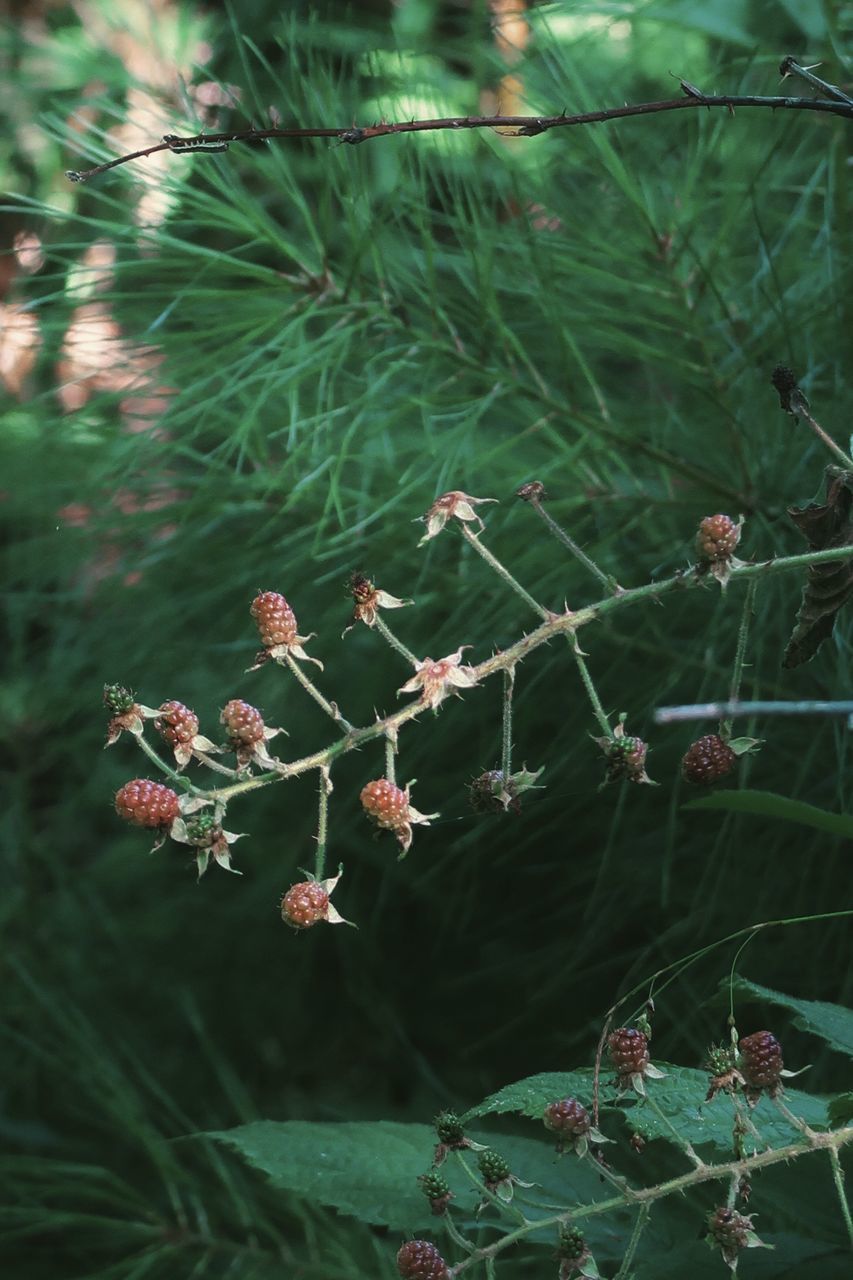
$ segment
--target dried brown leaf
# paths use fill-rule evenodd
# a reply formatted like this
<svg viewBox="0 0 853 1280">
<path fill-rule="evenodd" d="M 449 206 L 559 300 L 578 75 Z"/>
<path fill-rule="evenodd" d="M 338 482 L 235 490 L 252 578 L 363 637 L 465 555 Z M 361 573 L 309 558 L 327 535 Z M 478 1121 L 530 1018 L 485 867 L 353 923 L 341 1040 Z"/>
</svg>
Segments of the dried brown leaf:
<svg viewBox="0 0 853 1280">
<path fill-rule="evenodd" d="M 784 655 L 783 667 L 792 668 L 809 661 L 832 633 L 837 614 L 853 593 L 853 560 L 835 562 L 810 566 L 795 626 Z M 853 472 L 834 466 L 826 468 L 826 502 L 822 505 L 813 503 L 803 508 L 788 508 L 788 514 L 814 551 L 853 545 Z"/>
</svg>

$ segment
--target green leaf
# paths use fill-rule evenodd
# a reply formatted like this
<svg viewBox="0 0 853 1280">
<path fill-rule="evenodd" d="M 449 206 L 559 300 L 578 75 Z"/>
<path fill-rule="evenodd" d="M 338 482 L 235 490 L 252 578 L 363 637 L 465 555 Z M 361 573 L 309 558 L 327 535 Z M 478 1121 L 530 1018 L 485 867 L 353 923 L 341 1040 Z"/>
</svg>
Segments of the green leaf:
<svg viewBox="0 0 853 1280">
<path fill-rule="evenodd" d="M 793 1025 L 799 1029 L 817 1036 L 838 1052 L 853 1057 L 853 1011 L 842 1006 L 826 1002 L 801 999 L 780 993 L 742 978 L 736 978 L 734 986 L 736 992 L 786 1008 L 794 1013 Z"/>
<path fill-rule="evenodd" d="M 649 1140 L 656 1137 L 675 1144 L 674 1129 L 682 1140 L 695 1146 L 708 1145 L 723 1156 L 731 1156 L 732 1132 L 732 1107 L 724 1093 L 707 1104 L 708 1074 L 700 1070 L 661 1063 L 661 1068 L 668 1074 L 664 1080 L 647 1082 L 647 1090 L 672 1128 L 635 1095 L 618 1097 L 609 1083 L 609 1070 L 605 1066 L 602 1072 L 602 1112 L 600 1128 L 610 1137 L 613 1112 L 623 1113 L 632 1130 Z M 574 1096 L 585 1105 L 590 1106 L 593 1087 L 593 1069 L 588 1069 L 570 1073 L 545 1073 L 527 1078 L 499 1091 L 468 1112 L 466 1118 L 513 1111 L 539 1120 L 547 1104 L 563 1097 Z M 767 1099 L 762 1099 L 751 1116 L 763 1139 L 775 1146 L 790 1142 L 795 1135 L 791 1127 Z M 827 1127 L 827 1107 L 825 1099 L 786 1088 L 786 1098 L 790 1109 L 814 1128 Z"/>
<path fill-rule="evenodd" d="M 427 1225 L 432 1212 L 415 1179 L 430 1166 L 435 1143 L 435 1134 L 430 1126 L 379 1121 L 342 1123 L 295 1121 L 258 1121 L 226 1131 L 213 1132 L 207 1135 L 236 1149 L 249 1163 L 266 1174 L 276 1188 L 296 1192 L 303 1197 L 332 1207 L 365 1221 L 404 1230 Z"/>
<path fill-rule="evenodd" d="M 416 1179 L 431 1166 L 436 1137 L 431 1126 L 382 1121 L 354 1122 L 261 1121 L 205 1135 L 233 1147 L 250 1164 L 268 1176 L 274 1186 L 370 1223 L 405 1231 L 434 1228 L 436 1220 Z M 474 1140 L 491 1146 L 507 1159 L 514 1174 L 537 1185 L 539 1197 L 561 1205 L 568 1196 L 575 1203 L 589 1203 L 604 1194 L 600 1178 L 592 1166 L 573 1157 L 557 1160 L 553 1138 L 543 1130 L 538 1137 L 471 1135 Z M 448 1158 L 441 1171 L 454 1195 L 454 1208 L 473 1218 L 479 1199 L 477 1188 L 456 1159 Z"/>
<path fill-rule="evenodd" d="M 724 811 L 792 822 L 807 826 L 834 836 L 853 838 L 853 815 L 832 813 L 812 805 L 770 792 L 757 790 L 719 792 L 684 804 L 682 808 L 689 810 L 699 809 Z"/>
</svg>

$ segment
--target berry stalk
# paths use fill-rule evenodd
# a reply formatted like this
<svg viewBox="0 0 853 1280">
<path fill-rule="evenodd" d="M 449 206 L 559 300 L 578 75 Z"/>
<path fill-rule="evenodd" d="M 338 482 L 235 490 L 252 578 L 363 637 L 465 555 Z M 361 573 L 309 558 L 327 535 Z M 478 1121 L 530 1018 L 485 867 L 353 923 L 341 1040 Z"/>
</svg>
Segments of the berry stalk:
<svg viewBox="0 0 853 1280">
<path fill-rule="evenodd" d="M 618 594 L 622 589 L 612 576 L 605 573 L 592 559 L 570 536 L 542 506 L 542 499 L 545 495 L 532 492 L 528 494 L 522 494 L 549 530 L 592 575 L 611 593 Z"/>
<path fill-rule="evenodd" d="M 537 602 L 521 585 L 507 569 L 481 541 L 478 536 L 463 523 L 460 530 L 469 543 L 485 561 L 521 599 L 541 617 L 547 622 L 554 616 Z"/>
<path fill-rule="evenodd" d="M 501 762 L 501 768 L 504 780 L 509 779 L 511 775 L 512 735 L 512 707 L 515 679 L 515 667 L 505 668 L 503 675 L 502 737 Z"/>
<path fill-rule="evenodd" d="M 629 1280 L 634 1257 L 643 1232 L 647 1224 L 651 1209 L 651 1204 L 645 1204 L 640 1207 L 627 1248 L 618 1271 L 612 1280 Z"/>
<path fill-rule="evenodd" d="M 374 625 L 389 645 L 404 658 L 408 665 L 416 668 L 418 661 L 415 656 L 395 635 L 377 612 L 374 621 Z"/>
<path fill-rule="evenodd" d="M 291 654 L 287 652 L 284 656 L 285 662 L 292 673 L 317 704 L 337 723 L 345 734 L 353 732 L 353 727 L 341 714 L 336 705 L 328 701 L 304 672 Z"/>
<path fill-rule="evenodd" d="M 330 777 L 330 771 L 328 766 L 323 766 L 320 771 L 318 814 L 318 820 L 314 874 L 317 881 L 321 881 L 324 877 L 325 865 L 325 858 L 328 830 L 328 798 L 333 788 Z"/>
<path fill-rule="evenodd" d="M 729 703 L 738 703 L 742 680 L 745 654 L 757 585 L 756 580 L 748 582 L 742 610 L 738 634 L 737 644 L 729 693 Z M 719 727 L 721 736 L 726 739 L 731 736 L 733 726 L 730 719 L 721 719 Z"/>
</svg>

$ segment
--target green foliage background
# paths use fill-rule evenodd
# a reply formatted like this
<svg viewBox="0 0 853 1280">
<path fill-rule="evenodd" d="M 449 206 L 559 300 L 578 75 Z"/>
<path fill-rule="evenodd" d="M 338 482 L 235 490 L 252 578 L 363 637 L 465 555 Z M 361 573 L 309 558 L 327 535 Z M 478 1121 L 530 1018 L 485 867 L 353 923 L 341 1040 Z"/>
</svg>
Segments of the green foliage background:
<svg viewBox="0 0 853 1280">
<path fill-rule="evenodd" d="M 851 128 L 832 117 L 694 112 L 513 142 L 488 134 L 391 138 L 355 148 L 312 142 L 171 159 L 168 219 L 141 239 L 133 218 L 134 167 L 80 189 L 62 171 L 112 154 L 108 143 L 68 133 L 93 77 L 105 121 L 122 118 L 129 73 L 66 5 L 53 6 L 35 42 L 14 13 L 5 28 L 7 128 L 1 150 L 6 229 L 35 228 L 48 252 L 44 269 L 10 288 L 37 315 L 45 342 L 26 392 L 3 416 L 7 676 L 0 692 L 6 775 L 2 982 L 7 1013 L 0 1107 L 5 1243 L 13 1274 L 41 1277 L 391 1275 L 398 1240 L 274 1192 L 227 1152 L 185 1135 L 255 1120 L 427 1120 L 443 1105 L 463 1109 L 517 1077 L 589 1064 L 605 1008 L 646 974 L 752 922 L 848 907 L 849 844 L 824 832 L 736 813 L 687 812 L 677 767 L 692 730 L 652 728 L 654 706 L 726 694 L 741 593 L 690 593 L 587 631 L 585 645 L 605 706 L 653 744 L 648 768 L 661 787 L 596 792 L 601 772 L 588 705 L 568 654 L 542 648 L 518 673 L 517 758 L 546 771 L 521 816 L 477 819 L 467 805 L 466 782 L 497 762 L 500 690 L 493 681 L 402 734 L 400 768 L 422 810 L 442 812 L 400 865 L 390 843 L 372 840 L 357 806 L 359 788 L 381 769 L 381 750 L 353 754 L 335 768 L 330 857 L 345 864 L 338 909 L 360 927 L 294 936 L 280 924 L 276 901 L 312 858 L 314 779 L 292 782 L 233 806 L 241 880 L 212 872 L 199 884 L 175 847 L 148 858 L 145 837 L 121 827 L 110 806 L 115 788 L 150 769 L 127 741 L 103 756 L 102 683 L 129 682 L 149 705 L 177 697 L 195 708 L 211 737 L 223 702 L 244 696 L 290 732 L 286 754 L 301 754 L 331 739 L 322 715 L 278 669 L 243 675 L 255 646 L 246 608 L 257 588 L 283 591 L 327 667 L 321 685 L 357 724 L 394 707 L 405 668 L 364 628 L 339 640 L 350 610 L 342 583 L 357 568 L 418 605 L 392 619 L 410 648 L 439 657 L 465 643 L 478 661 L 532 624 L 452 531 L 417 551 L 417 517 L 449 487 L 502 499 L 488 514 L 487 542 L 534 595 L 556 608 L 591 601 L 596 588 L 511 495 L 524 480 L 543 480 L 555 514 L 605 569 L 630 586 L 688 563 L 697 519 L 716 510 L 746 514 L 745 556 L 801 551 L 784 509 L 819 494 L 824 455 L 779 412 L 767 375 L 778 360 L 796 367 L 817 414 L 844 442 L 852 417 Z M 244 0 L 236 13 L 184 5 L 163 41 L 210 40 L 209 75 L 244 88 L 244 119 L 277 106 L 284 120 L 321 124 L 478 111 L 478 91 L 505 75 L 482 2 L 314 7 Z M 714 91 L 775 92 L 782 54 L 822 61 L 829 80 L 849 80 L 850 10 L 838 3 L 681 3 L 535 5 L 532 41 L 516 70 L 533 111 L 590 108 L 673 93 L 669 71 Z M 78 412 L 58 408 L 55 365 L 74 306 L 75 263 L 97 238 L 116 245 L 118 269 L 107 300 L 129 339 L 163 346 L 162 381 L 174 389 L 158 432 L 123 431 L 117 395 L 97 394 Z M 741 784 L 849 811 L 849 734 L 840 722 L 752 725 L 768 744 L 741 768 Z M 808 668 L 782 673 L 779 661 L 799 599 L 799 582 L 778 575 L 759 592 L 746 695 L 833 698 L 850 690 L 849 622 Z M 762 934 L 739 965 L 755 982 L 811 1000 L 851 1003 L 850 928 L 845 919 Z M 698 965 L 658 1003 L 655 1052 L 695 1066 L 724 1028 L 729 949 Z M 737 1002 L 741 1031 L 775 1025 L 792 1066 L 813 1060 L 809 1091 L 849 1088 L 849 1066 L 748 990 Z M 755 1262 L 755 1274 L 782 1276 L 802 1252 L 803 1229 L 789 1203 L 768 1196 L 761 1225 L 801 1241 Z M 158 481 L 180 488 L 171 538 L 143 500 Z M 73 502 L 89 504 L 94 516 L 78 529 L 56 514 Z M 106 544 L 119 547 L 113 571 L 97 579 L 92 562 Z M 135 513 L 117 515 L 117 490 L 139 497 Z"/>
</svg>

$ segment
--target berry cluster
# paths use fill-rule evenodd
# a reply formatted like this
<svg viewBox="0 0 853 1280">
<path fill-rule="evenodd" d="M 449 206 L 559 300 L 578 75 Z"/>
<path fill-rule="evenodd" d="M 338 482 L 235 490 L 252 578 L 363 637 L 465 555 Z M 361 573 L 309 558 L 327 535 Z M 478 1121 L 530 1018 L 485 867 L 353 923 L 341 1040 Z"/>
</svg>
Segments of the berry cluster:
<svg viewBox="0 0 853 1280">
<path fill-rule="evenodd" d="M 704 786 L 710 785 L 728 776 L 733 770 L 737 762 L 737 755 L 723 738 L 716 734 L 704 736 L 692 744 L 682 759 L 681 768 L 683 778 L 692 784 Z"/>
</svg>

